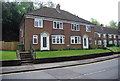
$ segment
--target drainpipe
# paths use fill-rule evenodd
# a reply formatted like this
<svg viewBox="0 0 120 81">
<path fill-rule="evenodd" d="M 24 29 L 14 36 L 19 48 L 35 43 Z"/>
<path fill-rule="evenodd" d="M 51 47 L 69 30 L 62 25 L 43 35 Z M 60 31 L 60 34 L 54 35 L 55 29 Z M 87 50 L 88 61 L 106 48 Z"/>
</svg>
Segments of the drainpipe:
<svg viewBox="0 0 120 81">
<path fill-rule="evenodd" d="M 25 16 L 24 18 L 24 51 L 25 49 Z"/>
</svg>

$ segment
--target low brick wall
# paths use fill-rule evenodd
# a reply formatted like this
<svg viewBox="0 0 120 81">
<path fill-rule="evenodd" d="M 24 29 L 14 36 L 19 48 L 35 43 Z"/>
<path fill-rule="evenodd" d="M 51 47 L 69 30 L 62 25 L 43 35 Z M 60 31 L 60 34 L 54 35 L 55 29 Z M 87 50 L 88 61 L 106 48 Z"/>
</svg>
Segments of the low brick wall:
<svg viewBox="0 0 120 81">
<path fill-rule="evenodd" d="M 67 61 L 80 60 L 94 58 L 99 57 L 112 55 L 115 54 L 120 54 L 120 52 L 115 52 L 117 53 L 111 52 L 109 52 L 107 53 L 92 54 L 84 55 L 75 56 L 71 56 L 61 57 L 47 58 L 42 58 L 33 60 L 33 63 L 37 64 L 38 63 L 47 63 L 58 62 Z M 21 65 L 21 60 L 3 60 L 5 61 L 0 61 L 0 63 L 3 63 L 0 65 L 5 66 L 16 66 Z"/>
<path fill-rule="evenodd" d="M 120 54 L 120 52 L 114 52 L 114 54 Z"/>
<path fill-rule="evenodd" d="M 42 58 L 38 59 L 40 58 L 34 60 L 34 63 L 45 63 L 58 62 L 67 61 L 78 60 L 87 59 L 99 57 L 111 55 L 115 54 L 112 52 L 108 52 L 106 53 L 92 54 L 85 55 L 73 56 L 60 57 L 48 58 Z"/>
<path fill-rule="evenodd" d="M 21 65 L 21 60 L 3 60 L 5 61 L 0 61 L 2 64 L 2 66 L 16 66 Z"/>
</svg>

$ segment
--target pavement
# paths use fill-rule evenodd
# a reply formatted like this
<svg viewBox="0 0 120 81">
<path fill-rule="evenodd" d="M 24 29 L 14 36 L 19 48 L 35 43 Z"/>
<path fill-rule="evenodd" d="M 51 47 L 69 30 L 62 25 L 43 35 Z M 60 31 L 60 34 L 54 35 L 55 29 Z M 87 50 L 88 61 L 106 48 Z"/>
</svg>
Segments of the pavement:
<svg viewBox="0 0 120 81">
<path fill-rule="evenodd" d="M 36 64 L 26 64 L 19 66 L 12 66 L 4 67 L 0 68 L 1 71 L 2 69 L 2 72 L 0 72 L 2 74 L 14 73 L 21 72 L 33 71 L 38 70 L 42 70 L 49 69 L 58 68 L 70 66 L 80 65 L 93 63 L 102 61 L 111 59 L 116 58 L 120 56 L 119 54 L 117 54 L 113 55 L 107 56 L 95 58 L 82 60 L 68 61 L 60 62 L 50 63 Z"/>
<path fill-rule="evenodd" d="M 21 81 L 20 79 L 22 79 L 22 81 L 23 81 L 23 78 L 26 81 L 27 78 L 27 81 L 32 81 L 37 79 L 37 81 L 45 81 L 43 80 L 48 81 L 63 81 L 67 79 L 69 79 L 66 81 L 75 81 L 72 79 L 76 79 L 75 80 L 78 79 L 77 81 L 101 81 L 101 80 L 96 80 L 98 79 L 102 79 L 102 80 L 103 81 L 104 81 L 103 79 L 107 80 L 106 79 L 112 79 L 112 80 L 111 81 L 113 81 L 113 78 L 114 79 L 117 79 L 115 80 L 114 81 L 118 81 L 117 78 L 118 80 L 119 74 L 118 76 L 119 70 L 118 64 L 119 66 L 118 61 L 119 59 L 118 58 L 114 58 L 114 59 L 107 60 L 93 63 L 89 64 L 79 65 L 64 67 L 60 68 L 48 69 L 43 70 L 39 70 L 24 72 L 15 73 L 5 74 L 0 75 L 1 77 L 2 75 L 2 81 L 6 81 L 6 79 L 13 81 L 15 81 L 19 79 Z M 54 79 L 56 80 L 53 80 Z M 86 80 L 87 79 L 89 80 Z M 108 80 L 109 81 L 111 80 Z"/>
</svg>

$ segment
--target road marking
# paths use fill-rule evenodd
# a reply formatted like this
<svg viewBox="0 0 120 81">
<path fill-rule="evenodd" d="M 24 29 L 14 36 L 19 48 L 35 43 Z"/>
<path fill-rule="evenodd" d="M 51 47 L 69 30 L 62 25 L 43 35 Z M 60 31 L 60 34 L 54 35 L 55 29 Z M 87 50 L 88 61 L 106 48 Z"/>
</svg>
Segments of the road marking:
<svg viewBox="0 0 120 81">
<path fill-rule="evenodd" d="M 105 70 L 106 69 L 94 72 L 83 74 L 80 76 L 74 77 L 70 79 L 75 79 L 81 77 L 82 76 L 91 75 L 102 72 L 107 71 Z"/>
<path fill-rule="evenodd" d="M 63 68 L 70 68 L 74 67 L 83 66 L 94 64 L 101 63 L 114 60 L 119 59 L 117 58 L 113 59 L 111 59 L 103 61 L 93 63 L 81 65 L 70 66 L 62 67 Z M 24 72 L 14 73 L 4 74 L 0 74 L 0 76 L 5 76 L 10 75 L 21 74 L 25 73 L 38 72 L 45 71 L 46 69 L 42 70 L 30 71 Z"/>
<path fill-rule="evenodd" d="M 5 76 L 10 75 L 21 74 L 34 72 L 41 72 L 45 70 L 37 70 L 35 71 L 30 71 L 24 72 L 14 73 L 4 74 L 0 74 L 0 76 Z"/>
<path fill-rule="evenodd" d="M 117 58 L 113 59 L 111 59 L 103 61 L 93 63 L 80 65 L 70 66 L 62 67 L 65 68 L 69 68 L 73 67 L 84 66 L 88 65 L 101 63 L 110 61 L 119 59 Z"/>
<path fill-rule="evenodd" d="M 85 75 L 90 75 L 102 72 L 107 71 L 105 70 L 101 70 L 99 71 L 90 73 L 82 74 Z"/>
</svg>

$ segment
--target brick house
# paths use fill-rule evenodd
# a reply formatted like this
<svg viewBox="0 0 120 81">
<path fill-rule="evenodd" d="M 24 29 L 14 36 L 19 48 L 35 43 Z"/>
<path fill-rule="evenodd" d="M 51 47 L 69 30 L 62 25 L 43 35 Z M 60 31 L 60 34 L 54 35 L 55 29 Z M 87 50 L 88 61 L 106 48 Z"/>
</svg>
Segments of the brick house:
<svg viewBox="0 0 120 81">
<path fill-rule="evenodd" d="M 98 41 L 96 43 L 96 47 L 106 47 L 110 45 L 114 45 L 115 46 L 120 45 L 120 35 L 118 35 L 118 30 L 116 29 L 109 28 L 101 26 L 95 26 L 94 30 L 95 32 L 94 31 L 95 35 L 95 41 Z"/>
<path fill-rule="evenodd" d="M 96 34 L 99 33 L 103 33 L 99 31 L 97 31 L 98 26 L 97 28 L 96 25 L 93 24 L 88 21 L 85 20 L 66 11 L 60 9 L 60 5 L 56 5 L 58 6 L 55 8 L 41 8 L 37 10 L 31 12 L 24 15 L 23 19 L 20 25 L 20 33 L 19 40 L 21 44 L 25 44 L 24 45 L 25 50 L 29 50 L 30 49 L 30 45 L 31 43 L 33 47 L 38 50 L 52 50 L 69 49 L 78 49 L 82 48 L 85 49 L 94 48 L 98 47 L 98 44 L 96 44 L 96 40 L 97 41 L 101 42 L 97 39 L 99 39 Z M 111 32 L 110 33 L 114 34 L 117 36 L 119 35 L 115 32 L 118 30 L 114 30 L 115 33 Z M 102 47 L 102 44 L 99 45 Z M 108 33 L 105 34 L 109 34 L 109 31 Z M 104 29 L 106 29 L 105 26 Z M 116 40 L 118 39 L 116 38 L 115 38 Z M 103 40 L 102 38 L 101 40 Z"/>
</svg>

